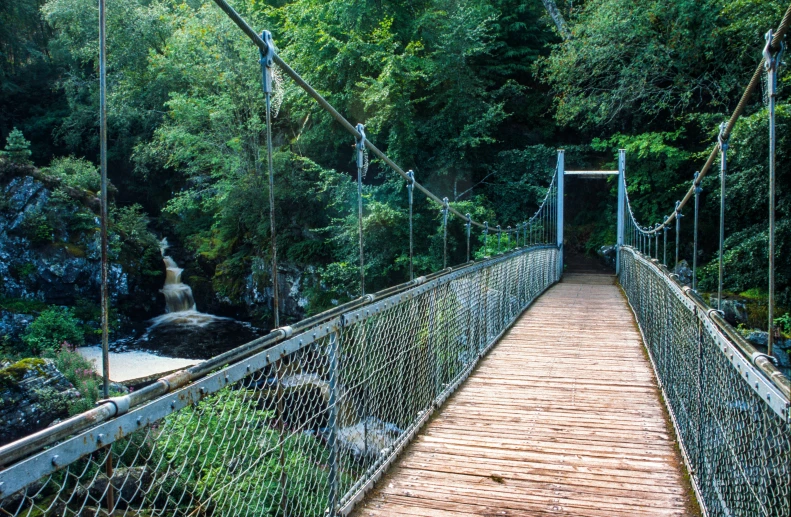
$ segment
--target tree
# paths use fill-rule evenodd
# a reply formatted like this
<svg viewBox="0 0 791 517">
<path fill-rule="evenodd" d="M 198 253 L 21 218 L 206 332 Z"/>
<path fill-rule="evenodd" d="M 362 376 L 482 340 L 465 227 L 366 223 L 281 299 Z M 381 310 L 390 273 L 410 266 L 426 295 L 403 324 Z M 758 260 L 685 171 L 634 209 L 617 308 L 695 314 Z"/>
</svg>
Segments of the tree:
<svg viewBox="0 0 791 517">
<path fill-rule="evenodd" d="M 31 154 L 30 147 L 30 142 L 25 139 L 23 133 L 15 127 L 10 133 L 7 138 L 7 143 L 4 150 L 0 151 L 0 156 L 6 159 L 19 164 L 30 164 L 31 162 L 30 158 Z"/>
</svg>

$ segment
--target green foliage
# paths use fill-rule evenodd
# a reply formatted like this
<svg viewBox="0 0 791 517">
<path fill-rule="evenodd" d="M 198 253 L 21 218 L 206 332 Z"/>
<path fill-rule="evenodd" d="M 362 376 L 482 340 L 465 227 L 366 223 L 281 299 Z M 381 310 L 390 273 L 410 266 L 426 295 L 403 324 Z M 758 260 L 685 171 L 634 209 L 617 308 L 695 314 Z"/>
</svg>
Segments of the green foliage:
<svg viewBox="0 0 791 517">
<path fill-rule="evenodd" d="M 504 227 L 527 221 L 542 200 L 558 146 L 567 148 L 567 167 L 614 168 L 616 147 L 627 149 L 627 182 L 635 213 L 643 224 L 654 224 L 673 210 L 713 142 L 717 126 L 736 101 L 760 54 L 763 33 L 778 20 L 786 6 L 779 0 L 587 0 L 566 14 L 575 38 L 561 42 L 553 35 L 540 2 L 494 0 L 358 2 L 303 0 L 273 3 L 256 0 L 235 5 L 252 26 L 272 29 L 281 55 L 347 117 L 365 124 L 369 138 L 440 197 L 446 195 L 462 212 Z M 110 173 L 122 208 L 111 209 L 111 253 L 149 292 L 161 278 L 161 263 L 149 223 L 170 233 L 198 258 L 186 271 L 206 293 L 238 305 L 246 302 L 251 277 L 259 292 L 271 286 L 269 200 L 265 148 L 264 106 L 257 51 L 220 9 L 208 0 L 129 0 L 108 10 Z M 359 295 L 355 168 L 350 136 L 289 79 L 277 86 L 285 101 L 274 123 L 275 212 L 281 267 L 301 274 L 310 313 Z M 24 0 L 2 7 L 0 129 L 5 133 L 16 123 L 32 139 L 33 157 L 49 154 L 97 157 L 97 29 L 91 0 Z M 743 290 L 765 283 L 765 194 L 766 133 L 765 113 L 757 101 L 731 137 L 726 252 L 728 290 Z M 403 282 L 408 276 L 408 236 L 405 182 L 373 158 L 363 188 L 366 292 Z M 588 253 L 614 240 L 614 181 L 598 188 L 570 182 L 566 200 L 568 248 Z M 56 190 L 52 210 L 31 215 L 24 228 L 36 245 L 88 257 L 97 227 L 93 212 L 78 207 Z M 414 220 L 416 274 L 430 273 L 442 267 L 442 230 L 439 210 L 417 193 Z M 718 201 L 715 173 L 704 181 L 700 238 L 701 287 L 713 285 Z M 96 167 L 83 159 L 57 158 L 49 169 L 68 186 L 96 192 Z M 788 104 L 779 96 L 778 220 L 791 219 L 787 201 Z M 789 226 L 778 228 L 778 287 L 781 304 L 791 304 Z M 448 229 L 449 262 L 456 265 L 466 259 L 465 223 L 452 217 Z M 480 230 L 473 230 L 471 255 L 481 257 L 497 250 L 494 237 L 485 251 Z M 23 95 L 43 101 L 41 109 L 8 110 Z M 682 225 L 682 257 L 690 260 L 691 225 Z"/>
<path fill-rule="evenodd" d="M 787 336 L 791 335 L 791 313 L 787 312 L 779 317 L 774 319 L 774 323 L 781 332 Z"/>
<path fill-rule="evenodd" d="M 82 345 L 84 341 L 84 334 L 77 320 L 70 309 L 59 307 L 53 307 L 42 312 L 28 327 L 22 339 L 33 354 L 39 354 L 45 352 L 51 352 L 59 350 L 64 344 L 74 346 Z"/>
<path fill-rule="evenodd" d="M 221 391 L 169 417 L 164 425 L 165 432 L 160 435 L 154 445 L 152 465 L 189 465 L 190 468 L 178 469 L 163 478 L 163 490 L 151 491 L 151 498 L 167 498 L 171 507 L 178 506 L 180 501 L 202 494 L 211 494 L 211 502 L 206 501 L 208 512 L 215 515 L 228 515 L 243 508 L 252 515 L 279 515 L 281 496 L 293 513 L 300 515 L 322 515 L 327 505 L 329 469 L 329 449 L 316 438 L 305 433 L 295 433 L 282 443 L 284 459 L 280 461 L 279 433 L 274 427 L 273 412 L 259 409 L 257 394 L 243 389 Z M 288 472 L 288 490 L 283 495 L 280 477 L 283 472 Z M 217 439 L 229 433 L 241 438 L 232 440 Z M 173 440 L 172 436 L 190 436 L 189 445 L 183 440 Z M 164 500 L 156 499 L 151 502 L 156 506 L 165 504 Z M 244 476 L 238 476 L 238 472 L 245 472 Z M 245 415 L 241 421 L 237 415 Z"/>
<path fill-rule="evenodd" d="M 26 314 L 37 313 L 46 309 L 48 306 L 47 304 L 38 300 L 17 298 L 0 297 L 0 310 L 5 310 L 13 313 Z"/>
<path fill-rule="evenodd" d="M 38 410 L 45 414 L 56 415 L 62 415 L 68 412 L 68 407 L 69 399 L 63 393 L 59 392 L 52 388 L 46 387 L 44 388 L 34 390 L 37 399 L 36 403 L 38 407 Z"/>
<path fill-rule="evenodd" d="M 115 260 L 119 261 L 126 271 L 141 275 L 148 280 L 159 281 L 163 275 L 161 269 L 162 260 L 159 242 L 149 228 L 150 219 L 139 204 L 135 204 L 127 207 L 112 207 L 110 211 L 110 228 L 112 235 L 110 244 Z"/>
<path fill-rule="evenodd" d="M 79 398 L 68 400 L 67 405 L 68 413 L 72 415 L 80 413 L 94 407 L 100 395 L 101 380 L 94 371 L 94 364 L 75 351 L 72 346 L 62 346 L 55 349 L 51 349 L 45 354 L 53 359 L 56 367 L 80 394 Z"/>
<path fill-rule="evenodd" d="M 8 135 L 6 145 L 4 149 L 0 151 L 0 157 L 1 157 L 18 164 L 29 164 L 31 155 L 30 146 L 30 142 L 25 139 L 23 133 L 15 127 Z"/>
<path fill-rule="evenodd" d="M 723 112 L 740 94 L 761 52 L 764 28 L 776 25 L 787 5 L 779 0 L 743 0 L 737 8 L 733 2 L 724 0 L 652 0 L 647 2 L 635 0 L 592 0 L 584 3 L 575 15 L 574 38 L 559 45 L 551 55 L 541 63 L 541 73 L 555 91 L 558 117 L 564 123 L 579 122 L 589 127 L 635 128 L 636 132 L 646 130 L 646 126 L 667 127 L 672 119 L 680 120 L 700 112 Z M 752 19 L 741 16 L 745 10 L 751 11 Z"/>
<path fill-rule="evenodd" d="M 33 209 L 26 213 L 20 228 L 26 235 L 33 245 L 40 246 L 53 242 L 55 229 L 50 219 L 49 215 L 46 211 L 39 209 Z"/>
<path fill-rule="evenodd" d="M 65 157 L 54 159 L 49 166 L 44 171 L 62 180 L 64 185 L 96 193 L 101 189 L 101 177 L 97 167 L 90 162 L 81 158 Z"/>
</svg>

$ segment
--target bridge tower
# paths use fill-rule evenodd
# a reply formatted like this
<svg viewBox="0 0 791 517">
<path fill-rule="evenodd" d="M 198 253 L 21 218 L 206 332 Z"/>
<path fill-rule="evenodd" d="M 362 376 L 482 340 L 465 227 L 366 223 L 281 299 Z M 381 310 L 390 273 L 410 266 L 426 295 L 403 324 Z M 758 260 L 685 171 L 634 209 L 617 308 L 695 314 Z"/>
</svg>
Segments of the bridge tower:
<svg viewBox="0 0 791 517">
<path fill-rule="evenodd" d="M 616 274 L 620 274 L 620 261 L 621 249 L 624 243 L 625 219 L 626 200 L 625 199 L 625 149 L 619 149 L 618 174 L 617 223 L 616 261 Z"/>
<path fill-rule="evenodd" d="M 625 213 L 626 207 L 625 178 L 625 149 L 619 149 L 618 170 L 565 170 L 565 153 L 563 149 L 558 149 L 558 155 L 557 222 L 557 244 L 560 254 L 559 269 L 559 275 L 562 274 L 563 262 L 563 227 L 564 223 L 563 210 L 563 201 L 565 177 L 570 176 L 592 179 L 600 179 L 608 176 L 617 175 L 618 188 L 617 211 L 616 274 L 620 272 L 620 258 L 621 248 L 624 243 Z"/>
</svg>

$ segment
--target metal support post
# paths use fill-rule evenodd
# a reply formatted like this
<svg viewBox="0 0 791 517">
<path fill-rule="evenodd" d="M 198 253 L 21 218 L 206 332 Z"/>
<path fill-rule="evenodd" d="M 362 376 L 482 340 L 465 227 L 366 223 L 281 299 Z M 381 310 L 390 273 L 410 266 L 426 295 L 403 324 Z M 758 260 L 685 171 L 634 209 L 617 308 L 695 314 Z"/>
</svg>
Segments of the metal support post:
<svg viewBox="0 0 791 517">
<path fill-rule="evenodd" d="M 498 238 L 497 243 L 497 254 L 499 255 L 501 252 L 501 240 L 502 234 L 501 227 L 502 226 L 498 225 L 496 226 Z"/>
<path fill-rule="evenodd" d="M 339 330 L 330 334 L 329 349 L 329 358 L 330 362 L 329 367 L 329 418 L 328 425 L 330 432 L 328 443 L 330 455 L 329 460 L 329 473 L 328 477 L 329 491 L 329 507 L 326 513 L 328 517 L 335 517 L 337 512 L 338 498 L 338 464 L 339 460 L 338 431 L 339 424 L 338 419 L 338 380 Z"/>
<path fill-rule="evenodd" d="M 667 268 L 667 238 L 669 230 L 669 229 L 668 225 L 664 226 L 664 230 L 663 257 L 663 263 Z M 667 217 L 665 217 L 664 220 L 667 220 Z"/>
<path fill-rule="evenodd" d="M 105 399 L 110 398 L 110 317 L 109 258 L 107 240 L 108 217 L 107 212 L 107 6 L 105 0 L 99 0 L 99 149 L 101 164 L 101 207 L 100 228 L 102 247 L 101 304 L 102 308 L 102 393 Z M 108 483 L 105 501 L 108 516 L 115 510 L 115 490 L 112 483 Z M 108 479 L 113 479 L 113 447 L 107 447 L 107 456 L 104 463 L 104 472 Z"/>
<path fill-rule="evenodd" d="M 109 272 L 108 257 L 108 220 L 107 137 L 106 77 L 106 0 L 99 0 L 100 54 L 99 58 L 100 76 L 100 149 L 101 175 L 101 196 L 100 219 L 101 247 L 101 307 L 102 341 L 102 362 L 103 394 L 104 398 L 109 398 L 109 301 L 108 276 Z"/>
<path fill-rule="evenodd" d="M 106 57 L 106 0 L 99 0 L 99 57 L 100 107 L 99 111 L 100 125 L 100 161 L 101 173 L 100 228 L 101 250 L 101 284 L 100 288 L 101 306 L 102 377 L 102 392 L 105 399 L 109 398 L 109 264 L 108 241 L 108 163 L 107 148 Z M 108 515 L 113 513 L 115 505 L 114 496 L 114 486 L 109 482 L 105 498 L 105 502 Z M 105 473 L 108 480 L 113 478 L 113 455 L 111 446 L 106 448 Z"/>
</svg>

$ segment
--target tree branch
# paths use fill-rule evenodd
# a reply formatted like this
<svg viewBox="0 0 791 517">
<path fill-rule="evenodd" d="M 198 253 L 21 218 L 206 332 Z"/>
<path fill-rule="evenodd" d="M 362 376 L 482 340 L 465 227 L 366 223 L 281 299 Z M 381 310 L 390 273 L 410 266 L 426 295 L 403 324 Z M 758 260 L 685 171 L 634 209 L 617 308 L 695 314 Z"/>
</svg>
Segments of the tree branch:
<svg viewBox="0 0 791 517">
<path fill-rule="evenodd" d="M 542 0 L 543 5 L 554 22 L 561 36 L 564 40 L 568 40 L 572 38 L 572 35 L 563 16 L 559 10 L 554 0 Z"/>
</svg>

